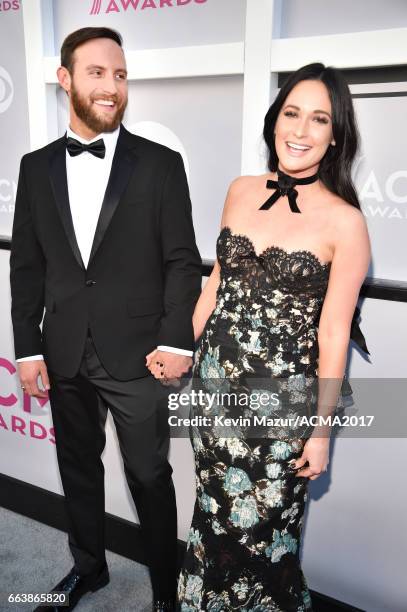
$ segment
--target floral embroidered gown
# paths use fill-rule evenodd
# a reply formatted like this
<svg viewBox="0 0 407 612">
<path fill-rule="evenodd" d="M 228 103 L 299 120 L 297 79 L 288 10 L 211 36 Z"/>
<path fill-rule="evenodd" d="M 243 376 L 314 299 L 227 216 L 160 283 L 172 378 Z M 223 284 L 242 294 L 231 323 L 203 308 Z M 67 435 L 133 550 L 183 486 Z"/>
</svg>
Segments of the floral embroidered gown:
<svg viewBox="0 0 407 612">
<path fill-rule="evenodd" d="M 299 437 L 284 439 L 269 437 L 257 438 L 225 435 L 212 429 L 205 437 L 196 427 L 190 429 L 195 458 L 197 495 L 184 564 L 178 581 L 178 609 L 182 611 L 303 612 L 312 610 L 310 596 L 300 563 L 300 539 L 309 479 L 295 476 L 288 462 L 300 457 L 306 439 Z M 223 227 L 217 240 L 217 255 L 221 270 L 216 306 L 205 326 L 196 355 L 192 376 L 202 383 L 218 378 L 235 388 L 244 387 L 249 377 L 285 379 L 294 382 L 303 376 L 317 378 L 317 321 L 328 284 L 330 263 L 323 263 L 309 251 L 288 252 L 273 245 L 258 255 L 248 236 L 233 233 L 229 227 Z"/>
</svg>

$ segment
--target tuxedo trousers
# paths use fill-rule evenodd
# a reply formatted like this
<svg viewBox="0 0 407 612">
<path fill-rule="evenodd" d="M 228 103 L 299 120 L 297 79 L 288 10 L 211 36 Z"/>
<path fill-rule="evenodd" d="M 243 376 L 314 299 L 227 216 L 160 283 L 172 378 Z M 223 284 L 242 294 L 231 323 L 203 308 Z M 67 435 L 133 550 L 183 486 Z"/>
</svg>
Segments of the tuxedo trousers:
<svg viewBox="0 0 407 612">
<path fill-rule="evenodd" d="M 174 596 L 177 576 L 177 517 L 175 493 L 172 477 L 172 469 L 167 459 L 169 447 L 168 405 L 164 388 L 152 375 L 124 382 L 114 379 L 107 373 L 99 359 L 89 331 L 79 371 L 74 378 L 66 378 L 50 371 L 50 398 L 58 461 L 66 502 L 69 525 L 69 544 L 78 573 L 88 576 L 97 575 L 106 566 L 105 549 L 105 510 L 104 467 L 101 457 L 105 444 L 105 426 L 108 409 L 114 421 L 128 485 L 137 510 L 150 571 L 153 592 L 156 599 L 165 600 Z"/>
</svg>

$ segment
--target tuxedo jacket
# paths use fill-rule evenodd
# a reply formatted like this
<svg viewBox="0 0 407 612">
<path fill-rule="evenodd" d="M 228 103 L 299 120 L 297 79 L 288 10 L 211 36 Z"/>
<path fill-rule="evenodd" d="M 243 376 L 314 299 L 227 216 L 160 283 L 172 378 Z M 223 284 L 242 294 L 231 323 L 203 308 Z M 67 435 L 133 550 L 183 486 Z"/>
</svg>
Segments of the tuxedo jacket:
<svg viewBox="0 0 407 612">
<path fill-rule="evenodd" d="M 84 265 L 75 235 L 68 197 L 65 137 L 24 156 L 21 161 L 11 242 L 10 275 L 14 340 L 16 358 L 43 353 L 48 369 L 63 376 L 72 377 L 78 372 L 88 330 L 90 328 L 97 353 L 104 367 L 113 378 L 124 381 L 148 375 L 144 357 L 160 344 L 193 351 L 192 313 L 201 289 L 201 260 L 195 240 L 189 191 L 181 155 L 166 147 L 132 134 L 121 126 L 108 183 L 97 224 L 88 265 Z"/>
</svg>

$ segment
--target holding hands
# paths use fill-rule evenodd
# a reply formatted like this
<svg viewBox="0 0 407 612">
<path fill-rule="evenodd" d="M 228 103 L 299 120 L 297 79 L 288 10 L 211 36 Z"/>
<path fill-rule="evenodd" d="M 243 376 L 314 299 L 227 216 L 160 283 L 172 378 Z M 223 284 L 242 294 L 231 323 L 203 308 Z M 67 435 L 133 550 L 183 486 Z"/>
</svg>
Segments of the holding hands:
<svg viewBox="0 0 407 612">
<path fill-rule="evenodd" d="M 155 378 L 160 380 L 165 385 L 179 386 L 179 378 L 188 372 L 192 365 L 192 357 L 156 349 L 146 356 L 146 365 Z"/>
</svg>

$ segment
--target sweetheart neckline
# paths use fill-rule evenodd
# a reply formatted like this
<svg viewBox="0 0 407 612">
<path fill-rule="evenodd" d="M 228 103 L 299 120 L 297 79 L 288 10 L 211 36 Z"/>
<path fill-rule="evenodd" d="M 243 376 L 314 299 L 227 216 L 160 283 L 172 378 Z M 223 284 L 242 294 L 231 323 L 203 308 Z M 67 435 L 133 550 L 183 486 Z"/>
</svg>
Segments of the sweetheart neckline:
<svg viewBox="0 0 407 612">
<path fill-rule="evenodd" d="M 329 268 L 333 261 L 326 262 L 322 262 L 317 255 L 315 255 L 312 251 L 305 249 L 301 249 L 289 251 L 284 248 L 277 245 L 270 245 L 264 249 L 258 255 L 253 242 L 250 237 L 245 234 L 237 233 L 233 232 L 230 226 L 226 225 L 221 229 L 220 236 L 224 230 L 228 231 L 231 236 L 240 237 L 246 239 L 250 244 L 253 253 L 257 259 L 263 258 L 268 251 L 272 252 L 274 250 L 279 251 L 288 255 L 303 253 L 310 255 L 322 268 Z"/>
</svg>

